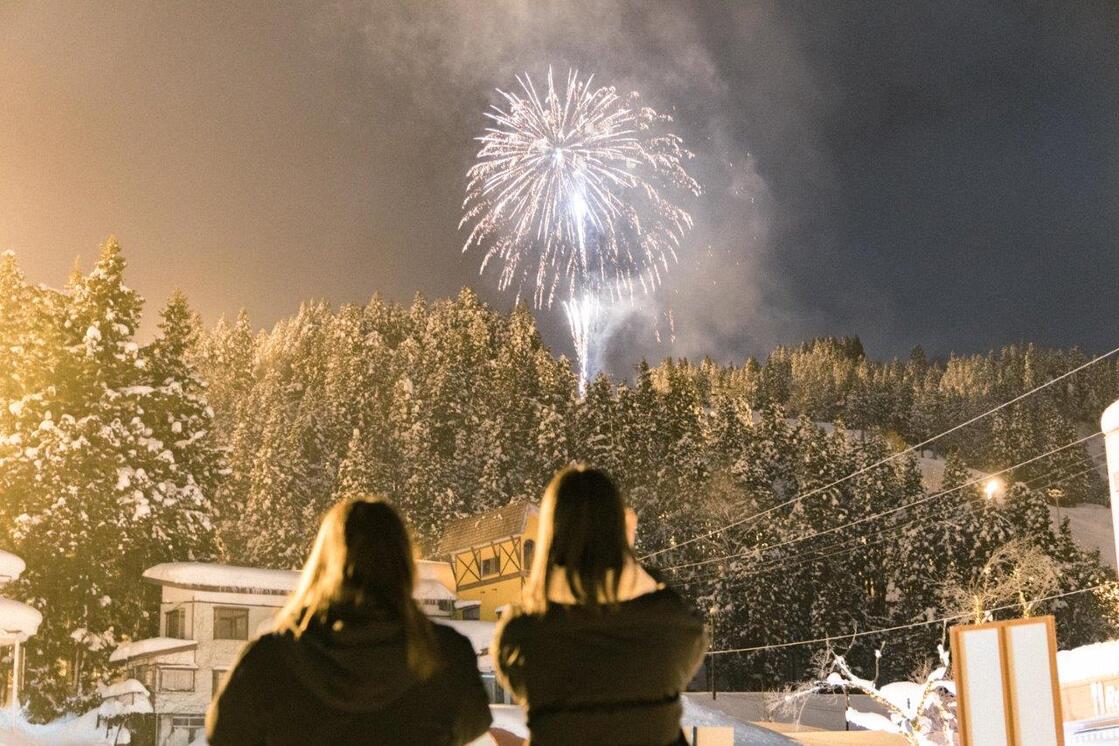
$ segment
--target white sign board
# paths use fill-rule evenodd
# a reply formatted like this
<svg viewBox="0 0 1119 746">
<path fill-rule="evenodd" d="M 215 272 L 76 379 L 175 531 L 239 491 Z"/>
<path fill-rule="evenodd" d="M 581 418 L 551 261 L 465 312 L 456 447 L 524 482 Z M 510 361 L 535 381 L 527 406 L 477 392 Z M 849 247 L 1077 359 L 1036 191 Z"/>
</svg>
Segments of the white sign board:
<svg viewBox="0 0 1119 746">
<path fill-rule="evenodd" d="M 951 629 L 951 642 L 962 746 L 1064 746 L 1060 694 L 1057 681 L 1055 628 L 1053 617 L 1048 616 L 974 625 L 959 625 Z"/>
</svg>

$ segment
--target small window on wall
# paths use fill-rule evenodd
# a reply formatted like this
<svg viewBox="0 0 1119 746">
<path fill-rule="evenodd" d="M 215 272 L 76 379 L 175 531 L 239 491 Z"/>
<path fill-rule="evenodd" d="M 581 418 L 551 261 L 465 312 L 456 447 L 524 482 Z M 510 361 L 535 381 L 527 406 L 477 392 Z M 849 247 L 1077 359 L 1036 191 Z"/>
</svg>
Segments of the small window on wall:
<svg viewBox="0 0 1119 746">
<path fill-rule="evenodd" d="M 220 670 L 216 669 L 212 671 L 212 695 L 215 699 L 219 695 L 224 684 L 228 676 L 228 670 Z"/>
<path fill-rule="evenodd" d="M 185 609 L 179 608 L 165 613 L 165 621 L 166 637 L 178 639 L 186 639 L 185 628 Z"/>
<path fill-rule="evenodd" d="M 156 689 L 156 675 L 157 671 L 155 666 L 149 665 L 133 667 L 130 671 L 129 676 L 141 682 L 147 688 L 151 691 Z"/>
<path fill-rule="evenodd" d="M 248 640 L 248 608 L 214 607 L 213 640 Z"/>
<path fill-rule="evenodd" d="M 487 557 L 482 559 L 481 568 L 482 577 L 499 574 L 499 558 L 495 556 L 493 557 Z"/>
<path fill-rule="evenodd" d="M 186 669 L 164 668 L 160 670 L 160 691 L 169 692 L 186 692 L 194 690 L 194 669 Z"/>
<path fill-rule="evenodd" d="M 507 698 L 504 688 L 497 682 L 496 677 L 492 674 L 483 674 L 481 676 L 490 704 L 508 704 Z"/>
<path fill-rule="evenodd" d="M 535 541 L 530 539 L 525 541 L 523 551 L 523 556 L 524 570 L 527 571 L 531 570 L 534 557 Z"/>
<path fill-rule="evenodd" d="M 204 728 L 204 716 L 200 715 L 190 715 L 188 716 L 176 716 L 172 717 L 172 730 L 182 729 L 186 731 L 186 735 L 187 743 L 193 742 L 201 733 Z"/>
</svg>

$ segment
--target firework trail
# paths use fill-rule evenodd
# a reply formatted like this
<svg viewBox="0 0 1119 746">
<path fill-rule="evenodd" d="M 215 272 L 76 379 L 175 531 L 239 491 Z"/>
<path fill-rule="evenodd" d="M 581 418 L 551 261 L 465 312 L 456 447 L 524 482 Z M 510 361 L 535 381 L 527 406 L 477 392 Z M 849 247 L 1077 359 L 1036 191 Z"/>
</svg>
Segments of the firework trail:
<svg viewBox="0 0 1119 746">
<path fill-rule="evenodd" d="M 517 76 L 520 93 L 498 91 L 505 103 L 485 113 L 492 123 L 481 137 L 476 163 L 469 169 L 461 225 L 470 229 L 462 251 L 476 247 L 484 252 L 481 272 L 493 261 L 500 265 L 499 288 L 517 287 L 518 296 L 530 293 L 536 308 L 550 307 L 561 296 L 579 361 L 580 385 L 585 385 L 593 341 L 601 323 L 603 304 L 630 300 L 657 287 L 676 258 L 684 235 L 692 225 L 691 215 L 672 200 L 675 195 L 699 195 L 700 187 L 682 165 L 691 156 L 677 135 L 659 132 L 672 119 L 638 103 L 638 93 L 619 96 L 613 87 L 593 87 L 593 77 L 581 81 L 576 71 L 569 72 L 565 89 L 558 91 L 549 68 L 546 91 L 541 98 L 529 76 Z"/>
</svg>

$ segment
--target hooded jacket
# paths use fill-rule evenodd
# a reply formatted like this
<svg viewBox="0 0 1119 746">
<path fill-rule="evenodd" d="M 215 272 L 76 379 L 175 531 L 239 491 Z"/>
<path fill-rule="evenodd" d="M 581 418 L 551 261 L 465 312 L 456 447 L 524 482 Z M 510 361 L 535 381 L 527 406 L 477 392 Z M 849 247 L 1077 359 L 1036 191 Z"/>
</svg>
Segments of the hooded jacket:
<svg viewBox="0 0 1119 746">
<path fill-rule="evenodd" d="M 274 746 L 304 744 L 423 744 L 455 746 L 469 742 L 486 732 L 491 720 L 487 696 L 478 673 L 475 651 L 468 639 L 447 626 L 433 625 L 443 664 L 427 681 L 419 681 L 407 666 L 404 635 L 400 622 L 363 618 L 338 625 L 314 624 L 298 638 L 288 631 L 268 634 L 247 645 L 218 698 L 211 705 L 207 717 L 207 739 L 212 746 Z"/>
<path fill-rule="evenodd" d="M 516 613 L 499 624 L 495 641 L 498 672 L 519 703 L 526 707 L 532 746 L 572 743 L 665 746 L 680 742 L 682 706 L 679 697 L 702 660 L 706 644 L 703 623 L 673 590 L 661 587 L 615 604 L 598 608 L 553 602 L 543 614 Z"/>
</svg>

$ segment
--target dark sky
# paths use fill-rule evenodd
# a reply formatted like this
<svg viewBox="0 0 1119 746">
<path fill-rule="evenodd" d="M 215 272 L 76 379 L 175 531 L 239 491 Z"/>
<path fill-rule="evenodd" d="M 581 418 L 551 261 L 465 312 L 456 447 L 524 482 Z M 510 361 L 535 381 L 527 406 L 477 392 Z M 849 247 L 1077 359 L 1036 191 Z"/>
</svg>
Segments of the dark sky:
<svg viewBox="0 0 1119 746">
<path fill-rule="evenodd" d="M 466 283 L 503 308 L 513 299 L 477 271 L 479 255 L 461 255 L 457 224 L 465 179 L 495 86 L 512 87 L 514 74 L 576 67 L 675 116 L 674 127 L 696 154 L 692 169 L 707 191 L 692 207 L 697 224 L 667 285 L 629 319 L 619 319 L 608 349 L 608 367 L 624 372 L 637 356 L 709 355 L 727 361 L 820 334 L 858 334 L 877 358 L 904 353 L 918 342 L 934 353 L 979 350 L 1022 339 L 1103 351 L 1119 343 L 1119 9 L 1116 3 L 899 2 L 545 3 L 540 0 L 286 4 L 239 1 L 235 3 L 0 3 L 0 248 L 14 248 L 31 279 L 59 286 L 77 255 L 88 268 L 103 237 L 116 233 L 130 261 L 130 281 L 156 306 L 180 286 L 209 322 L 245 306 L 257 324 L 267 327 L 309 298 L 363 302 L 376 290 L 394 300 L 448 295 Z M 549 344 L 569 350 L 558 311 L 538 313 Z M 666 312 L 675 319 L 676 341 L 667 339 Z M 666 334 L 658 345 L 651 334 L 653 318 Z"/>
</svg>

